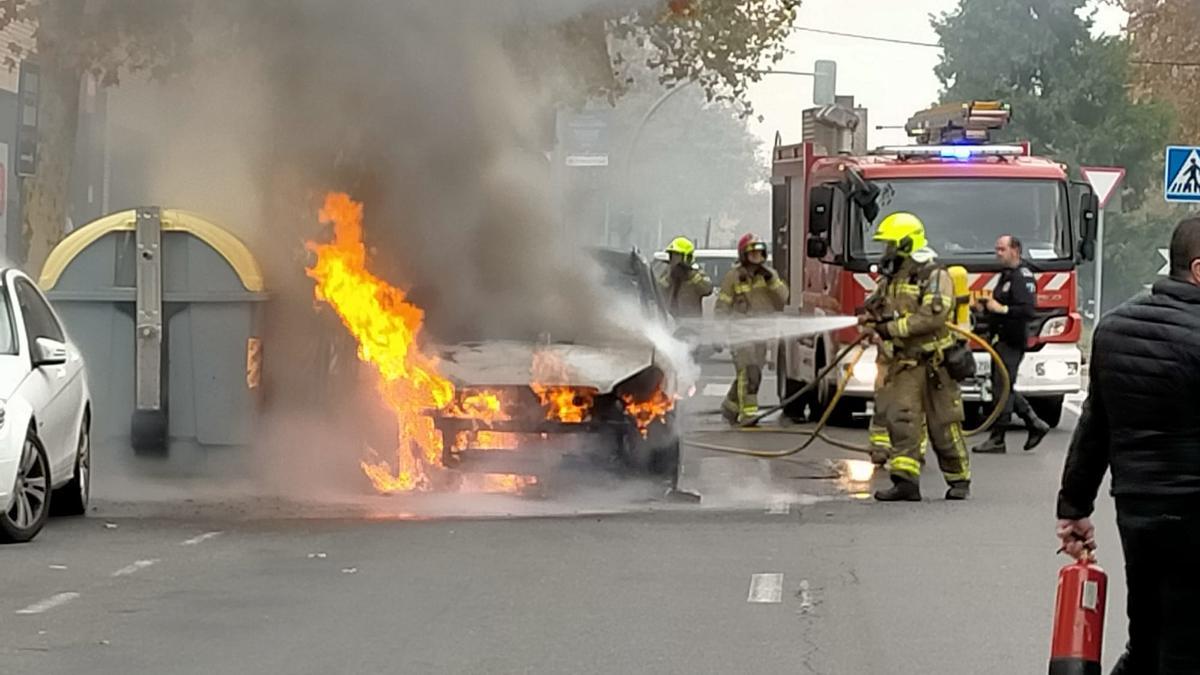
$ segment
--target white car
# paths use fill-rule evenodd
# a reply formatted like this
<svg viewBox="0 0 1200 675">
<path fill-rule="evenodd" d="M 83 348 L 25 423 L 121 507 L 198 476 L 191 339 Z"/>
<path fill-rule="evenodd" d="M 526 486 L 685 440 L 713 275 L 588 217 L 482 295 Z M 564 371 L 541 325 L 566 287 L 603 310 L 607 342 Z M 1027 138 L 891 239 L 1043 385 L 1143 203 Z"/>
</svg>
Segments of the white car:
<svg viewBox="0 0 1200 675">
<path fill-rule="evenodd" d="M 61 515 L 83 515 L 87 510 L 90 488 L 90 398 L 83 359 L 78 348 L 70 342 L 58 317 L 32 280 L 16 268 L 0 271 L 0 466 L 0 543 L 27 542 L 41 530 L 52 510 Z"/>
</svg>

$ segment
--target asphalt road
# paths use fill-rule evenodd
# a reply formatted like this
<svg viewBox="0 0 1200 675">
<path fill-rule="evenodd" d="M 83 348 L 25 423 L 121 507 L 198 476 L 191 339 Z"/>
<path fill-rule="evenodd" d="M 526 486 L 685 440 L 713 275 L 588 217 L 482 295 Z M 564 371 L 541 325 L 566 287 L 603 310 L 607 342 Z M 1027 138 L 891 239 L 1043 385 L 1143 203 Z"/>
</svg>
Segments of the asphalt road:
<svg viewBox="0 0 1200 675">
<path fill-rule="evenodd" d="M 1036 452 L 975 459 L 975 497 L 967 503 L 945 503 L 939 477 L 926 475 L 922 504 L 882 505 L 854 497 L 868 487 L 842 476 L 844 454 L 819 446 L 796 460 L 770 463 L 686 449 L 684 483 L 702 494 L 700 505 L 665 501 L 654 484 L 591 483 L 569 495 L 540 499 L 499 496 L 356 497 L 299 499 L 268 496 L 239 481 L 204 486 L 204 477 L 175 482 L 165 474 L 138 499 L 129 499 L 128 481 L 102 480 L 92 516 L 52 522 L 34 544 L 0 549 L 0 673 L 182 674 L 243 673 L 840 673 L 1003 674 L 1045 672 L 1057 568 L 1052 518 L 1055 487 L 1073 414 Z M 1123 642 L 1123 581 L 1110 501 L 1098 516 L 1101 557 L 1112 575 L 1106 660 L 1111 664 Z M 706 433 L 707 440 L 765 448 L 786 448 L 795 435 Z M 696 413 L 688 420 L 694 429 L 715 428 L 714 419 Z M 715 402 L 699 400 L 694 412 Z"/>
</svg>

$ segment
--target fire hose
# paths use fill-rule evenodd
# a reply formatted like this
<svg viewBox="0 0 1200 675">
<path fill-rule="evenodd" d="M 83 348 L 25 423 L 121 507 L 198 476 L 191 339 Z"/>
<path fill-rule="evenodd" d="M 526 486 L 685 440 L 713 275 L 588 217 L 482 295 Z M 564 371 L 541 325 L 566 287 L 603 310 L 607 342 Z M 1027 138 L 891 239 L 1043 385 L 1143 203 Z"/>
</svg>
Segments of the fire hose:
<svg viewBox="0 0 1200 675">
<path fill-rule="evenodd" d="M 792 456 L 804 451 L 819 439 L 835 447 L 851 451 L 870 454 L 874 451 L 869 446 L 862 446 L 828 436 L 824 431 L 850 380 L 848 375 L 866 352 L 859 347 L 871 336 L 866 332 L 841 350 L 834 359 L 817 374 L 812 381 L 777 404 L 742 422 L 736 430 L 744 432 L 781 433 L 808 436 L 800 446 L 780 451 L 759 451 L 690 440 L 687 445 L 712 451 L 765 459 L 778 459 Z M 847 377 L 842 378 L 835 392 L 814 427 L 810 429 L 766 429 L 757 426 L 760 421 L 784 408 L 812 391 L 857 348 L 857 352 L 846 366 Z M 988 353 L 1001 375 L 1001 394 L 997 396 L 991 413 L 978 428 L 964 431 L 964 436 L 969 437 L 977 435 L 990 428 L 996 421 L 1006 405 L 1011 389 L 1011 376 L 999 355 L 987 340 L 953 323 L 947 323 L 948 328 L 955 333 L 978 345 Z"/>
</svg>

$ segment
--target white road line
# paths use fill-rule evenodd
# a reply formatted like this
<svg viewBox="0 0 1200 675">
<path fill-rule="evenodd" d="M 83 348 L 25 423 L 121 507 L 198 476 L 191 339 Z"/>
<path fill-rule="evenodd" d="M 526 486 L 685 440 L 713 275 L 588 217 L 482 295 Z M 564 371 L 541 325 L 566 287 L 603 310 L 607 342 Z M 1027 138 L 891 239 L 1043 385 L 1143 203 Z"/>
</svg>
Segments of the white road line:
<svg viewBox="0 0 1200 675">
<path fill-rule="evenodd" d="M 1071 402 L 1064 402 L 1063 407 L 1073 413 L 1077 416 L 1082 416 L 1082 407 Z"/>
<path fill-rule="evenodd" d="M 749 603 L 780 603 L 782 599 L 783 574 L 779 573 L 752 574 L 748 598 Z"/>
<path fill-rule="evenodd" d="M 186 546 L 193 546 L 218 536 L 222 534 L 222 531 L 211 531 L 213 532 L 208 532 L 184 541 L 179 545 Z"/>
<path fill-rule="evenodd" d="M 81 596 L 76 592 L 64 592 L 55 595 L 22 609 L 16 611 L 16 614 L 25 615 L 39 614 L 54 608 L 65 604 Z"/>
<path fill-rule="evenodd" d="M 145 560 L 139 560 L 129 565 L 118 570 L 111 575 L 113 577 L 118 577 L 130 575 L 160 562 L 160 559 L 149 559 Z"/>
<path fill-rule="evenodd" d="M 706 397 L 721 397 L 725 396 L 729 388 L 729 384 L 724 384 L 713 383 L 705 385 L 702 394 Z"/>
<path fill-rule="evenodd" d="M 790 503 L 786 501 L 778 501 L 770 504 L 766 509 L 766 513 L 770 515 L 787 515 L 790 511 Z"/>
</svg>

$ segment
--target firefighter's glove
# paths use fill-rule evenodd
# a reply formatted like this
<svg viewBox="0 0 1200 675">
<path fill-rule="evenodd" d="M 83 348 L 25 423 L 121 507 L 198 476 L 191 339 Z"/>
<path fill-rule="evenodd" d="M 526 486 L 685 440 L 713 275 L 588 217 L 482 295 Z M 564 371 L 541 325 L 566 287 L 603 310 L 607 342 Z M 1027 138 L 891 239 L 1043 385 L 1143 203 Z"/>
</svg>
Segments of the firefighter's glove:
<svg viewBox="0 0 1200 675">
<path fill-rule="evenodd" d="M 761 276 L 765 281 L 769 283 L 773 280 L 775 275 L 774 271 L 764 265 L 763 266 L 759 266 L 755 272 L 756 276 Z"/>
<path fill-rule="evenodd" d="M 883 340 L 890 340 L 892 337 L 887 323 L 879 323 L 874 325 L 874 332 Z"/>
</svg>

